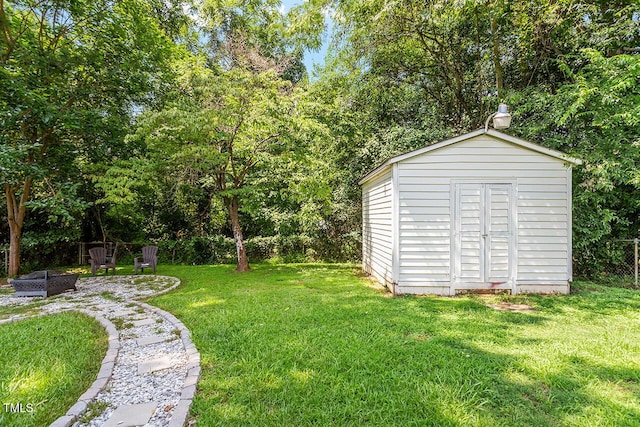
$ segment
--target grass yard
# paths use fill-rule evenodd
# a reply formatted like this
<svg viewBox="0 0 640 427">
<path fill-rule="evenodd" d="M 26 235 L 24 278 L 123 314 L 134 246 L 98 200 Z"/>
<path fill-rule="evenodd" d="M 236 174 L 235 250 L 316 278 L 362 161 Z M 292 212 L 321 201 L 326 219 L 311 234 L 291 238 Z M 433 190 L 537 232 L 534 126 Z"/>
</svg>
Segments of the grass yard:
<svg viewBox="0 0 640 427">
<path fill-rule="evenodd" d="M 12 323 L 0 325 L 0 410 L 0 426 L 45 426 L 62 416 L 91 385 L 96 378 L 102 360 L 107 350 L 107 334 L 97 321 L 91 317 L 80 313 L 63 313 L 54 315 L 32 318 Z"/>
<path fill-rule="evenodd" d="M 257 264 L 249 274 L 235 274 L 230 266 L 162 266 L 158 273 L 180 277 L 184 283 L 178 290 L 149 301 L 177 315 L 193 333 L 193 339 L 201 353 L 203 370 L 192 412 L 200 426 L 311 426 L 426 426 L 637 426 L 640 419 L 640 293 L 630 290 L 605 288 L 588 284 L 578 285 L 572 296 L 462 297 L 451 298 L 429 297 L 390 298 L 369 286 L 352 265 L 281 265 Z M 531 304 L 537 310 L 526 312 L 495 311 L 486 305 L 503 301 Z"/>
</svg>

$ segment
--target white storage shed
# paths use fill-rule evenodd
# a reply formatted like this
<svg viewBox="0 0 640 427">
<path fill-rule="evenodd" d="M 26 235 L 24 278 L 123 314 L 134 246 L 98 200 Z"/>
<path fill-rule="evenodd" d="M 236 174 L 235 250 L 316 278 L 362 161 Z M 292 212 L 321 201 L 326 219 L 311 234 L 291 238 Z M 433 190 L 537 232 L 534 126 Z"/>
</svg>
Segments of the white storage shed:
<svg viewBox="0 0 640 427">
<path fill-rule="evenodd" d="M 497 131 L 483 129 L 392 158 L 365 176 L 360 182 L 363 188 L 363 270 L 391 289 L 394 294 L 429 294 L 452 295 L 464 290 L 508 290 L 512 293 L 568 293 L 572 275 L 572 166 L 582 162 L 564 154 Z"/>
</svg>

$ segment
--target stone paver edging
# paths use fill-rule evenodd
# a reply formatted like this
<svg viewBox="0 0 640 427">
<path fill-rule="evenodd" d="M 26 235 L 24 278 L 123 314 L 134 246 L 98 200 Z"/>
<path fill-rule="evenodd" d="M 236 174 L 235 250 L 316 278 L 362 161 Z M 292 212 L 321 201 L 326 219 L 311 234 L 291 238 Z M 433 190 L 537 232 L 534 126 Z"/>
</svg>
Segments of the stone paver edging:
<svg viewBox="0 0 640 427">
<path fill-rule="evenodd" d="M 185 425 L 188 415 L 195 393 L 198 380 L 201 372 L 200 363 L 200 355 L 192 341 L 190 331 L 172 314 L 158 308 L 142 302 L 136 302 L 136 304 L 161 315 L 174 325 L 180 332 L 181 337 L 187 356 L 187 375 L 184 382 L 178 405 L 174 409 L 174 413 L 169 423 L 169 427 L 181 427 Z"/>
<path fill-rule="evenodd" d="M 65 415 L 60 417 L 49 426 L 52 427 L 70 427 L 86 409 L 88 405 L 106 386 L 112 374 L 115 364 L 120 346 L 118 331 L 113 323 L 103 316 L 87 310 L 81 309 L 76 311 L 78 311 L 93 317 L 101 324 L 108 334 L 108 347 L 107 352 L 102 362 L 97 378 L 90 387 L 80 396 L 75 404 L 69 409 Z"/>
<path fill-rule="evenodd" d="M 176 404 L 171 404 L 164 409 L 167 415 L 151 424 L 166 427 L 182 427 L 186 424 L 200 374 L 200 355 L 192 341 L 190 331 L 172 314 L 143 302 L 133 300 L 133 298 L 146 298 L 166 293 L 180 285 L 180 280 L 173 278 L 163 278 L 174 282 L 172 286 L 156 291 L 137 287 L 136 281 L 140 277 L 152 277 L 151 281 L 162 282 L 163 276 L 103 276 L 96 278 L 80 279 L 77 291 L 46 299 L 47 304 L 37 308 L 42 312 L 32 316 L 17 316 L 0 321 L 0 324 L 61 311 L 77 311 L 92 316 L 101 324 L 108 334 L 108 349 L 96 379 L 91 386 L 65 414 L 52 423 L 49 427 L 67 427 L 80 425 L 97 426 L 107 423 L 104 417 L 115 417 L 114 412 L 100 414 L 101 421 L 93 421 L 87 424 L 78 424 L 78 420 L 92 402 L 97 400 L 110 402 L 109 390 L 113 381 L 117 383 L 115 387 L 123 388 L 122 377 L 128 377 L 133 364 L 137 364 L 139 374 L 147 375 L 146 381 L 160 381 L 166 398 L 166 394 L 179 396 Z M 171 347 L 174 351 L 167 354 L 165 364 L 157 364 L 157 360 L 147 360 L 150 352 L 158 351 L 158 347 Z M 0 305 L 24 304 L 34 300 L 14 297 L 10 302 L 6 296 L 4 301 L 0 297 Z M 123 323 L 123 318 L 129 321 L 127 326 L 122 326 L 120 331 L 108 317 Z M 176 347 L 176 337 L 165 338 L 170 328 L 180 339 L 180 346 Z M 115 409 L 135 405 L 119 402 L 116 395 Z M 162 383 L 162 377 L 166 371 L 169 379 Z M 182 381 L 175 380 L 175 375 L 184 376 Z M 152 366 L 146 371 L 140 370 L 141 366 Z M 91 303 L 96 309 L 83 308 Z M 104 293 L 111 293 L 114 297 L 106 298 Z M 172 368 L 176 362 L 178 371 L 165 368 Z M 147 336 L 139 338 L 137 332 Z M 125 354 L 119 354 L 126 348 Z"/>
</svg>

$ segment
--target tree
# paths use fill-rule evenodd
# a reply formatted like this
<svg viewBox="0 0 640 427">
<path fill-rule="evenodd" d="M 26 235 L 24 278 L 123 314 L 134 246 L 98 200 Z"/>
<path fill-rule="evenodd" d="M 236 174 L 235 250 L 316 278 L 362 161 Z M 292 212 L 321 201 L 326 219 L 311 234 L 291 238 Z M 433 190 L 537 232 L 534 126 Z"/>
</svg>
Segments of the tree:
<svg viewBox="0 0 640 427">
<path fill-rule="evenodd" d="M 278 74 L 285 79 L 297 83 L 305 77 L 305 67 L 302 60 L 304 48 L 319 48 L 322 27 L 317 24 L 317 20 L 305 19 L 307 15 L 299 16 L 296 8 L 284 16 L 281 11 L 281 0 L 204 0 L 199 7 L 199 16 L 208 49 L 206 51 L 210 65 L 231 68 L 241 67 L 258 73 L 265 71 L 265 64 L 270 63 L 267 68 L 274 69 L 273 65 L 277 63 L 277 67 L 282 69 Z"/>
<path fill-rule="evenodd" d="M 96 185 L 103 193 L 97 202 L 106 212 L 107 218 L 114 213 L 126 220 L 137 215 L 148 216 L 156 226 L 147 234 L 147 238 L 169 237 L 196 242 L 220 241 L 221 235 L 238 235 L 265 238 L 264 242 L 282 242 L 292 235 L 290 241 L 307 239 L 306 231 L 320 229 L 311 225 L 325 208 L 326 194 L 330 194 L 321 175 L 310 178 L 319 169 L 318 162 L 301 154 L 312 138 L 308 119 L 305 138 L 296 128 L 306 121 L 303 108 L 310 103 L 305 98 L 302 48 L 316 40 L 314 24 L 293 13 L 284 17 L 279 8 L 279 1 L 222 1 L 212 0 L 198 3 L 201 47 L 187 47 L 191 54 L 200 53 L 200 60 L 188 59 L 178 67 L 181 78 L 171 102 L 154 113 L 148 112 L 140 116 L 138 132 L 127 140 L 130 146 L 146 147 L 147 151 L 133 150 L 134 158 L 115 165 L 96 178 Z M 274 138 L 276 145 L 290 145 L 296 149 L 274 155 L 272 150 L 252 167 L 244 178 L 243 191 L 235 198 L 222 196 L 237 184 L 238 177 L 228 179 L 232 184 L 217 185 L 212 178 L 223 159 L 208 162 L 202 153 L 188 155 L 176 138 L 213 147 L 225 143 L 220 136 L 217 141 L 205 141 L 210 136 L 172 130 L 173 136 L 160 137 L 167 125 L 189 129 L 188 121 L 207 123 L 196 128 L 206 131 L 211 126 L 223 127 L 222 122 L 234 123 L 232 108 L 241 109 L 248 105 L 250 111 L 242 113 L 265 117 L 274 116 L 273 122 L 296 122 Z M 285 102 L 280 113 L 260 111 L 257 99 L 267 93 L 266 81 L 277 87 L 276 104 Z M 236 143 L 248 137 L 242 133 L 252 131 L 245 121 Z M 234 163 L 238 164 L 246 154 L 233 148 Z M 253 99 L 240 89 L 244 86 L 254 92 Z M 145 203 L 147 191 L 153 192 L 152 203 Z M 154 176 L 145 182 L 131 177 Z M 206 90 L 207 85 L 219 86 L 218 91 Z M 261 122 L 256 128 L 264 129 L 270 127 Z M 282 141 L 296 138 L 296 144 Z M 209 120 L 203 110 L 214 118 Z"/>
<path fill-rule="evenodd" d="M 634 179 L 637 162 L 637 127 L 632 124 L 636 106 L 637 71 L 632 64 L 640 50 L 639 11 L 637 1 L 569 0 L 510 2 L 501 0 L 429 1 L 403 0 L 391 2 L 380 0 L 367 1 L 315 0 L 307 5 L 316 11 L 331 7 L 336 30 L 331 57 L 313 88 L 339 111 L 326 125 L 339 131 L 323 152 L 335 154 L 334 171 L 348 165 L 349 171 L 340 183 L 352 204 L 357 206 L 360 194 L 357 178 L 387 158 L 481 126 L 500 100 L 506 100 L 514 117 L 509 132 L 586 160 L 585 167 L 576 169 L 574 239 L 578 273 L 596 265 L 595 258 L 603 258 L 603 239 L 635 233 L 637 226 L 637 193 Z M 615 113 L 613 106 L 622 107 L 624 113 Z M 357 212 L 353 212 L 353 225 L 357 223 Z"/>
<path fill-rule="evenodd" d="M 244 201 L 254 196 L 260 186 L 251 179 L 257 169 L 294 158 L 298 147 L 293 136 L 302 118 L 296 116 L 295 92 L 290 82 L 280 78 L 272 71 L 257 73 L 237 68 L 226 71 L 211 71 L 195 59 L 189 59 L 182 65 L 179 90 L 162 111 L 145 113 L 141 118 L 139 128 L 134 138 L 142 139 L 148 147 L 152 163 L 162 168 L 167 176 L 175 177 L 178 182 L 193 186 L 204 192 L 208 200 L 219 198 L 226 208 L 236 246 L 237 258 L 237 271 L 247 271 L 249 267 L 240 215 Z"/>
<path fill-rule="evenodd" d="M 4 188 L 10 232 L 9 276 L 18 274 L 20 265 L 20 247 L 25 219 L 35 188 L 41 185 L 44 178 L 53 176 L 69 164 L 69 154 L 76 154 L 70 163 L 77 166 L 102 154 L 109 156 L 123 128 L 127 128 L 133 106 L 149 101 L 149 94 L 158 90 L 156 68 L 167 56 L 169 44 L 150 13 L 146 3 L 137 0 L 109 1 L 18 0 L 0 2 L 0 122 L 1 164 L 0 175 Z M 58 185 L 58 190 L 78 188 L 71 185 Z"/>
<path fill-rule="evenodd" d="M 583 56 L 588 62 L 577 74 L 571 74 L 572 82 L 565 84 L 554 94 L 541 92 L 535 93 L 514 94 L 512 100 L 520 106 L 514 119 L 520 122 L 516 132 L 523 136 L 544 141 L 546 146 L 564 151 L 584 160 L 585 165 L 577 170 L 574 194 L 574 250 L 577 271 L 584 275 L 594 275 L 604 271 L 604 263 L 610 262 L 612 255 L 607 244 L 613 239 L 626 239 L 636 237 L 640 231 L 640 199 L 637 195 L 640 184 L 640 87 L 637 80 L 640 73 L 640 56 L 623 54 L 606 57 L 596 50 L 588 49 L 583 51 Z"/>
</svg>

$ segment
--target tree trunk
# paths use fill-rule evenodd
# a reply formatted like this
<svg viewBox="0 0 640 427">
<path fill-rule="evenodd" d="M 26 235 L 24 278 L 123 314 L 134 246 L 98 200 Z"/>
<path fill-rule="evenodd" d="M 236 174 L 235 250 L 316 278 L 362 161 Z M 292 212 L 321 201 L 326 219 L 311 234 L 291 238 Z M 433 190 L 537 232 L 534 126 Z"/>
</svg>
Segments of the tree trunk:
<svg viewBox="0 0 640 427">
<path fill-rule="evenodd" d="M 10 225 L 10 240 L 9 255 L 8 276 L 10 277 L 19 275 L 20 263 L 20 256 L 21 234 L 21 229 L 17 229 Z"/>
<path fill-rule="evenodd" d="M 5 192 L 7 205 L 8 223 L 10 231 L 10 246 L 9 259 L 8 276 L 15 276 L 19 274 L 20 264 L 20 250 L 22 230 L 26 213 L 26 202 L 29 200 L 32 181 L 32 178 L 27 178 L 23 185 L 23 190 L 19 201 L 16 197 L 16 192 L 14 187 L 5 182 Z"/>
<path fill-rule="evenodd" d="M 237 196 L 234 196 L 225 200 L 230 217 L 237 253 L 237 266 L 236 271 L 241 272 L 245 272 L 250 270 L 242 233 L 239 217 L 239 204 Z"/>
<path fill-rule="evenodd" d="M 499 43 L 498 29 L 497 22 L 495 17 L 491 17 L 490 22 L 492 36 L 493 52 L 493 61 L 496 79 L 496 84 L 498 99 L 499 101 L 503 100 L 504 90 L 504 84 L 503 71 L 501 61 Z"/>
</svg>

